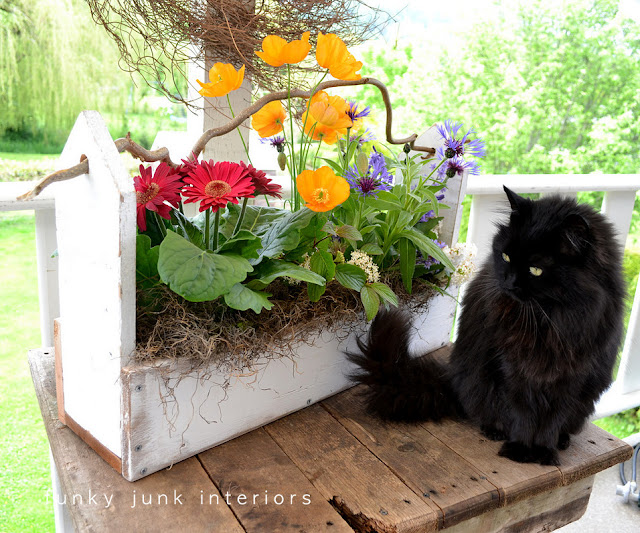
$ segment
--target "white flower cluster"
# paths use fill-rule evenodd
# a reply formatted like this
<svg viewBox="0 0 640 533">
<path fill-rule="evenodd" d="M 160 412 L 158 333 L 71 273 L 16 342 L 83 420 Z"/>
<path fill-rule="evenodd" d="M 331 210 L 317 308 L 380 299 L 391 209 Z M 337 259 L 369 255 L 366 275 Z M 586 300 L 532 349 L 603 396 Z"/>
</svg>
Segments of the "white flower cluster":
<svg viewBox="0 0 640 533">
<path fill-rule="evenodd" d="M 350 260 L 346 263 L 360 267 L 367 275 L 367 281 L 370 283 L 378 282 L 380 277 L 378 267 L 369 255 L 360 251 L 356 250 L 351 253 Z"/>
<path fill-rule="evenodd" d="M 443 251 L 450 259 L 455 268 L 450 280 L 454 284 L 459 285 L 469 280 L 475 271 L 476 267 L 474 260 L 477 254 L 477 248 L 475 244 L 471 243 L 457 243 L 452 247 L 446 246 Z"/>
</svg>

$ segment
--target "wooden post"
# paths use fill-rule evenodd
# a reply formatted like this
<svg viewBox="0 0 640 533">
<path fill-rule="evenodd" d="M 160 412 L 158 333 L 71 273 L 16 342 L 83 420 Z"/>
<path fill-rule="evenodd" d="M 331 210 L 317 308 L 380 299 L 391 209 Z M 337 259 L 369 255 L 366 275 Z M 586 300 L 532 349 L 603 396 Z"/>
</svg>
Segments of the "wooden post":
<svg viewBox="0 0 640 533">
<path fill-rule="evenodd" d="M 40 311 L 41 342 L 43 347 L 53 346 L 53 321 L 60 315 L 59 304 L 58 273 L 58 257 L 53 255 L 57 250 L 55 208 L 35 210 L 36 237 L 36 248 L 38 271 L 38 280 Z"/>
</svg>

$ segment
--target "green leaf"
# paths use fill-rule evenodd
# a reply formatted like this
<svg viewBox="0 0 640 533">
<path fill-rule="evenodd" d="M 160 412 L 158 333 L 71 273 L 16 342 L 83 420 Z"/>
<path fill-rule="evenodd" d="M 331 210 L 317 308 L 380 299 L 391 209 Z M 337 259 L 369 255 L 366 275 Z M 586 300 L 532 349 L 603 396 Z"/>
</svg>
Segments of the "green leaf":
<svg viewBox="0 0 640 533">
<path fill-rule="evenodd" d="M 378 295 L 385 304 L 389 304 L 397 307 L 399 303 L 396 295 L 390 287 L 383 283 L 374 282 L 370 284 L 370 287 L 373 288 Z"/>
<path fill-rule="evenodd" d="M 290 213 L 289 211 L 275 208 L 258 206 L 252 206 L 248 205 L 245 211 L 245 215 L 241 229 L 245 229 L 260 237 L 264 235 L 270 226 Z M 229 203 L 225 212 L 222 217 L 221 232 L 226 238 L 231 237 L 236 225 L 242 208 L 235 204 Z M 204 228 L 204 213 L 200 213 L 193 221 L 199 227 Z M 211 217 L 213 229 L 213 221 L 214 217 Z"/>
<path fill-rule="evenodd" d="M 382 248 L 376 243 L 371 242 L 365 244 L 359 248 L 359 250 L 370 255 L 381 255 L 383 252 Z"/>
<path fill-rule="evenodd" d="M 358 241 L 363 239 L 362 235 L 355 227 L 345 224 L 336 228 L 336 233 L 337 235 L 350 241 Z"/>
<path fill-rule="evenodd" d="M 221 295 L 227 293 L 235 284 L 244 280 L 253 269 L 247 260 L 239 256 L 228 254 L 215 254 L 211 252 L 202 250 L 175 232 L 169 231 L 160 247 L 158 269 L 161 278 L 172 290 L 186 299 L 195 302 L 213 300 Z"/>
<path fill-rule="evenodd" d="M 330 221 L 327 221 L 324 225 L 322 229 L 322 231 L 329 234 L 333 236 L 337 236 L 338 235 L 336 231 L 335 225 Z"/>
<path fill-rule="evenodd" d="M 260 238 L 244 228 L 230 239 L 224 241 L 218 249 L 218 253 L 225 252 L 233 252 L 247 259 L 254 259 L 258 257 L 258 251 L 262 246 Z"/>
<path fill-rule="evenodd" d="M 380 210 L 399 210 L 403 209 L 403 205 L 397 196 L 391 192 L 387 191 L 379 191 L 377 198 L 367 198 L 366 203 L 368 206 L 373 207 Z"/>
<path fill-rule="evenodd" d="M 367 281 L 367 274 L 360 267 L 345 263 L 336 265 L 335 277 L 338 282 L 345 287 L 353 290 L 360 291 Z"/>
<path fill-rule="evenodd" d="M 237 282 L 224 297 L 225 303 L 231 308 L 243 311 L 251 308 L 257 315 L 264 309 L 270 310 L 274 305 L 267 299 L 272 294 L 252 290 Z"/>
<path fill-rule="evenodd" d="M 332 169 L 335 173 L 341 176 L 343 174 L 343 170 L 341 165 L 332 160 L 324 158 L 319 158 L 321 159 L 327 163 Z"/>
<path fill-rule="evenodd" d="M 174 226 L 175 232 L 182 236 L 190 242 L 202 249 L 205 249 L 203 232 L 187 217 L 179 211 L 175 209 L 172 209 L 171 216 L 171 221 Z"/>
<path fill-rule="evenodd" d="M 151 240 L 151 245 L 154 246 L 158 245 L 162 242 L 164 238 L 164 234 L 158 224 L 157 220 L 152 211 L 146 210 L 145 217 L 146 215 L 146 231 L 142 232 L 142 234 L 149 236 Z M 165 219 L 158 217 L 161 224 L 165 225 L 166 229 Z"/>
<path fill-rule="evenodd" d="M 368 321 L 372 320 L 376 315 L 379 309 L 380 303 L 380 299 L 376 290 L 372 287 L 368 285 L 364 285 L 360 290 L 360 294 L 363 305 L 365 309 L 366 316 Z"/>
<path fill-rule="evenodd" d="M 398 248 L 400 256 L 400 270 L 404 286 L 408 294 L 412 293 L 413 276 L 415 271 L 416 259 L 416 248 L 412 241 L 404 237 L 399 239 Z"/>
<path fill-rule="evenodd" d="M 136 274 L 137 286 L 141 288 L 150 288 L 156 285 L 160 282 L 158 271 L 159 246 L 151 247 L 151 239 L 148 235 L 138 234 L 136 240 Z"/>
<path fill-rule="evenodd" d="M 325 285 L 325 278 L 318 274 L 296 264 L 284 261 L 265 261 L 258 269 L 255 279 L 261 283 L 267 285 L 279 277 L 285 276 L 302 281 L 314 284 L 321 285 Z"/>
<path fill-rule="evenodd" d="M 453 264 L 443 251 L 430 239 L 413 228 L 409 228 L 400 233 L 398 237 L 404 237 L 412 241 L 421 252 L 426 256 L 430 255 L 439 261 L 449 269 L 454 270 Z"/>
<path fill-rule="evenodd" d="M 255 265 L 261 262 L 265 258 L 272 258 L 277 257 L 286 251 L 292 250 L 297 247 L 300 240 L 300 230 L 304 228 L 309 224 L 315 213 L 306 208 L 296 212 L 283 211 L 283 215 L 279 218 L 269 223 L 262 237 L 262 248 L 260 249 L 258 258 L 250 260 Z M 262 225 L 253 232 L 262 231 Z"/>
<path fill-rule="evenodd" d="M 317 251 L 310 257 L 310 267 L 312 271 L 323 277 L 326 281 L 325 283 L 332 280 L 335 275 L 336 267 L 331 253 L 324 251 Z M 326 290 L 326 285 L 308 284 L 307 286 L 307 290 L 310 301 L 315 302 L 319 300 Z"/>
</svg>

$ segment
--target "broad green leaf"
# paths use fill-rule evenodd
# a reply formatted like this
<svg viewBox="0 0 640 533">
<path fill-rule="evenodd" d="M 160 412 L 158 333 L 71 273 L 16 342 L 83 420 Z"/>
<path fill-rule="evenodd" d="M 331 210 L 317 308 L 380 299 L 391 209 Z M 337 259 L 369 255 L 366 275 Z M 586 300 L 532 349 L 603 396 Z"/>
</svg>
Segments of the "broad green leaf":
<svg viewBox="0 0 640 533">
<path fill-rule="evenodd" d="M 337 234 L 335 226 L 331 221 L 327 221 L 324 225 L 322 229 L 325 233 L 335 236 L 337 236 Z"/>
<path fill-rule="evenodd" d="M 307 254 L 314 249 L 318 249 L 327 250 L 330 244 L 330 240 L 326 239 L 327 233 L 324 229 L 327 217 L 324 213 L 316 213 L 313 218 L 309 221 L 308 225 L 300 230 L 300 239 L 298 245 L 292 250 L 286 252 L 286 261 L 303 262 L 306 253 Z"/>
<path fill-rule="evenodd" d="M 372 320 L 376 315 L 379 309 L 380 303 L 380 299 L 375 289 L 368 285 L 364 285 L 360 290 L 360 294 L 363 305 L 365 309 L 366 316 L 368 321 Z"/>
<path fill-rule="evenodd" d="M 258 250 L 262 246 L 260 238 L 247 230 L 244 229 L 240 231 L 230 239 L 224 241 L 220 246 L 217 253 L 228 252 L 236 253 L 247 259 L 258 258 Z"/>
<path fill-rule="evenodd" d="M 186 239 L 200 248 L 205 249 L 203 233 L 198 226 L 194 224 L 191 220 L 179 211 L 174 208 L 171 213 L 171 221 L 174 226 L 175 231 Z"/>
<path fill-rule="evenodd" d="M 256 206 L 247 206 L 241 229 L 245 229 L 260 237 L 264 235 L 270 226 L 272 224 L 291 213 L 286 210 L 268 207 Z M 227 239 L 231 236 L 235 228 L 241 211 L 241 207 L 235 204 L 229 203 L 225 212 L 222 217 L 223 224 L 220 231 Z M 204 229 L 204 214 L 202 213 L 194 219 L 194 223 Z M 211 217 L 212 224 L 214 217 Z"/>
<path fill-rule="evenodd" d="M 158 268 L 159 246 L 151 247 L 151 240 L 148 235 L 138 234 L 136 240 L 136 272 L 137 286 L 140 288 L 150 288 L 156 285 L 161 281 L 158 273 Z"/>
<path fill-rule="evenodd" d="M 443 251 L 430 239 L 413 228 L 410 228 L 400 233 L 399 237 L 404 237 L 412 241 L 415 246 L 426 256 L 431 256 L 438 260 L 449 269 L 454 270 L 453 264 Z"/>
<path fill-rule="evenodd" d="M 396 295 L 390 287 L 383 283 L 374 282 L 374 283 L 369 284 L 371 288 L 373 288 L 378 295 L 385 304 L 389 304 L 397 307 L 399 303 Z"/>
<path fill-rule="evenodd" d="M 321 285 L 325 285 L 325 277 L 293 263 L 282 261 L 267 261 L 259 266 L 255 280 L 267 285 L 275 280 L 276 278 L 285 276 L 302 281 L 314 284 Z"/>
<path fill-rule="evenodd" d="M 213 300 L 221 295 L 227 293 L 235 284 L 244 280 L 253 269 L 247 260 L 239 256 L 228 254 L 215 254 L 211 252 L 202 250 L 175 232 L 169 231 L 160 247 L 158 270 L 161 278 L 172 290 L 186 299 L 193 302 Z"/>
<path fill-rule="evenodd" d="M 369 255 L 379 255 L 383 253 L 383 251 L 381 247 L 376 243 L 370 242 L 372 243 L 366 243 L 358 249 L 363 252 L 368 254 Z"/>
<path fill-rule="evenodd" d="M 332 280 L 335 275 L 336 266 L 333 260 L 333 255 L 329 252 L 317 250 L 310 258 L 310 269 L 324 278 L 327 282 Z M 310 301 L 315 302 L 319 300 L 326 290 L 326 285 L 308 284 L 307 286 L 307 290 Z"/>
<path fill-rule="evenodd" d="M 337 235 L 350 241 L 358 241 L 363 239 L 362 235 L 357 229 L 352 226 L 346 224 L 336 228 L 336 233 Z"/>
<path fill-rule="evenodd" d="M 397 196 L 391 192 L 387 191 L 380 191 L 377 196 L 377 198 L 367 198 L 366 203 L 367 205 L 375 208 L 381 210 L 399 210 L 403 208 L 402 204 Z"/>
<path fill-rule="evenodd" d="M 231 308 L 244 311 L 251 308 L 257 315 L 264 309 L 270 310 L 274 305 L 267 299 L 272 294 L 252 290 L 248 288 L 240 283 L 236 283 L 229 292 L 224 295 L 225 303 Z"/>
<path fill-rule="evenodd" d="M 296 212 L 283 211 L 284 215 L 277 219 L 269 223 L 267 228 L 261 238 L 262 242 L 262 248 L 260 249 L 258 258 L 250 260 L 255 265 L 261 262 L 265 258 L 272 258 L 277 257 L 283 253 L 296 248 L 300 240 L 300 230 L 304 228 L 309 224 L 315 213 L 307 208 L 304 208 Z M 262 226 L 256 226 L 254 233 L 258 234 L 262 230 Z"/>
<path fill-rule="evenodd" d="M 335 277 L 338 282 L 345 287 L 353 290 L 360 291 L 367 281 L 367 274 L 360 267 L 345 263 L 336 265 Z"/>
<path fill-rule="evenodd" d="M 412 293 L 413 276 L 415 271 L 416 259 L 416 248 L 412 241 L 404 237 L 399 239 L 398 245 L 398 249 L 400 257 L 400 270 L 404 286 L 408 294 Z"/>
<path fill-rule="evenodd" d="M 320 158 L 328 164 L 336 174 L 341 176 L 343 172 L 342 166 L 332 160 L 324 158 Z"/>
</svg>

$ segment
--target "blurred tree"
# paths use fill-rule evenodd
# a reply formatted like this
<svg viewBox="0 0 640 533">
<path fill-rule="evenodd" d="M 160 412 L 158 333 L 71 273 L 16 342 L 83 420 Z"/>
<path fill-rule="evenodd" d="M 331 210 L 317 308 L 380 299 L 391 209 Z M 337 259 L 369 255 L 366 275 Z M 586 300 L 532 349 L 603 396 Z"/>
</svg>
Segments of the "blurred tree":
<svg viewBox="0 0 640 533">
<path fill-rule="evenodd" d="M 397 116 L 395 123 L 402 126 L 402 133 L 424 130 L 425 126 L 446 118 L 462 121 L 467 126 L 472 126 L 487 142 L 488 153 L 483 166 L 486 173 L 589 173 L 595 171 L 610 173 L 640 173 L 640 25 L 619 15 L 617 0 L 562 0 L 558 2 L 539 0 L 506 0 L 498 18 L 479 22 L 457 47 L 448 42 L 424 51 L 411 46 L 398 50 L 369 51 L 364 58 L 370 74 L 391 80 L 390 85 Z M 374 103 L 368 89 L 360 93 L 369 105 Z"/>
</svg>

